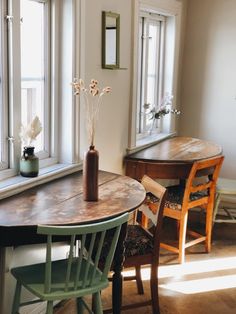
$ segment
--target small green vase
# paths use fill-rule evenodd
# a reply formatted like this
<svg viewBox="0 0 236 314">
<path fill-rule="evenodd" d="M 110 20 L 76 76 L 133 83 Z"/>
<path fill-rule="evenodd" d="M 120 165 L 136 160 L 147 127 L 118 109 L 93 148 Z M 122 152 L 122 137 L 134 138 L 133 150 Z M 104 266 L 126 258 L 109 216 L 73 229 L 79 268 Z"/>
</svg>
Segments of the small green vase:
<svg viewBox="0 0 236 314">
<path fill-rule="evenodd" d="M 23 154 L 20 160 L 20 174 L 24 177 L 34 177 L 38 176 L 39 168 L 39 160 L 37 156 L 35 156 L 34 151 L 35 147 L 24 147 Z"/>
</svg>

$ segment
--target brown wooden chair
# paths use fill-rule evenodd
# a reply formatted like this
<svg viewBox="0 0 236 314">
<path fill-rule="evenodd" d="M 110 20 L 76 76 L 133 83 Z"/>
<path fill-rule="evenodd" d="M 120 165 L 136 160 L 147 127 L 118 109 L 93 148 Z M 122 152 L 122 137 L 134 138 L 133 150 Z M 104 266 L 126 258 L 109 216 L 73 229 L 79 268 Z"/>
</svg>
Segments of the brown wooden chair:
<svg viewBox="0 0 236 314">
<path fill-rule="evenodd" d="M 137 217 L 136 224 L 131 225 L 129 224 L 127 228 L 127 235 L 125 243 L 125 253 L 124 268 L 135 267 L 135 276 L 124 277 L 124 280 L 136 280 L 139 295 L 144 293 L 141 275 L 141 266 L 151 264 L 151 277 L 150 281 L 151 297 L 150 301 L 122 306 L 122 309 L 128 309 L 147 305 L 151 303 L 153 312 L 155 314 L 159 313 L 158 286 L 158 271 L 159 259 L 160 235 L 162 224 L 163 211 L 166 197 L 166 189 L 162 186 L 147 176 L 145 175 L 141 181 L 147 192 L 145 201 L 139 209 L 139 212 L 147 217 L 149 222 L 146 226 L 147 228 L 143 227 L 139 222 Z"/>
<path fill-rule="evenodd" d="M 179 232 L 178 247 L 173 246 L 169 244 L 161 242 L 160 247 L 176 253 L 179 254 L 179 262 L 183 263 L 185 259 L 185 249 L 201 242 L 205 242 L 205 251 L 210 253 L 211 247 L 212 221 L 216 187 L 216 183 L 224 157 L 220 156 L 209 159 L 194 162 L 185 186 L 184 185 L 172 186 L 167 188 L 168 194 L 164 210 L 164 217 L 169 217 L 178 221 Z M 189 209 L 196 207 L 204 208 L 206 212 L 205 234 L 203 235 L 191 230 L 187 230 L 188 214 Z M 186 242 L 186 235 L 187 233 L 195 239 L 188 242 Z M 199 177 L 207 178 L 200 183 L 199 182 Z"/>
</svg>

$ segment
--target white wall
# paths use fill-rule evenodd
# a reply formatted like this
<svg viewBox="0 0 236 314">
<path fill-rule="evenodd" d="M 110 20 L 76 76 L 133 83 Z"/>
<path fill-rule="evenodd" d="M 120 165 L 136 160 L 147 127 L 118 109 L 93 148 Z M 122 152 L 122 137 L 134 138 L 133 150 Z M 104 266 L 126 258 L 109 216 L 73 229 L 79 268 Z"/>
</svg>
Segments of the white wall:
<svg viewBox="0 0 236 314">
<path fill-rule="evenodd" d="M 223 165 L 221 176 L 232 178 L 236 179 L 236 168 L 235 164 L 236 156 L 236 144 L 235 140 L 236 134 L 236 39 L 236 0 L 189 0 L 187 12 L 186 31 L 183 60 L 183 75 L 181 91 L 181 112 L 179 130 L 181 135 L 188 135 L 212 141 L 222 146 L 226 158 Z"/>
<path fill-rule="evenodd" d="M 119 173 L 123 172 L 123 158 L 125 154 L 128 146 L 129 126 L 129 112 L 131 104 L 132 82 L 132 41 L 133 31 L 132 27 L 133 3 L 139 0 L 101 0 L 97 1 L 91 0 L 83 0 L 85 8 L 84 24 L 85 34 L 82 50 L 83 54 L 81 62 L 82 75 L 87 83 L 93 78 L 97 79 L 102 86 L 108 85 L 112 87 L 112 93 L 104 97 L 101 105 L 98 124 L 96 131 L 95 145 L 99 152 L 100 159 L 99 164 L 101 169 Z M 120 66 L 127 70 L 109 70 L 101 68 L 101 14 L 102 10 L 115 12 L 120 14 Z M 84 120 L 82 117 L 81 126 L 81 130 L 82 136 L 81 141 L 82 153 L 88 149 L 88 143 L 85 139 L 86 132 Z M 186 0 L 178 0 L 185 4 Z M 83 110 L 83 105 L 80 109 Z"/>
<path fill-rule="evenodd" d="M 122 171 L 122 163 L 123 157 L 126 153 L 126 149 L 128 144 L 128 126 L 130 98 L 131 48 L 131 27 L 132 1 L 122 0 L 103 0 L 99 1 L 89 0 L 85 0 L 85 7 L 86 12 L 85 17 L 85 33 L 84 48 L 81 48 L 85 51 L 84 62 L 84 78 L 87 83 L 93 78 L 97 79 L 102 87 L 108 85 L 112 87 L 112 93 L 104 96 L 100 109 L 98 125 L 96 130 L 95 145 L 99 153 L 99 161 L 100 169 L 121 173 Z M 101 17 L 102 11 L 111 11 L 120 14 L 120 66 L 128 70 L 110 70 L 101 68 Z M 88 142 L 82 139 L 82 151 L 88 149 Z M 82 125 L 83 138 L 86 131 L 84 125 Z"/>
</svg>

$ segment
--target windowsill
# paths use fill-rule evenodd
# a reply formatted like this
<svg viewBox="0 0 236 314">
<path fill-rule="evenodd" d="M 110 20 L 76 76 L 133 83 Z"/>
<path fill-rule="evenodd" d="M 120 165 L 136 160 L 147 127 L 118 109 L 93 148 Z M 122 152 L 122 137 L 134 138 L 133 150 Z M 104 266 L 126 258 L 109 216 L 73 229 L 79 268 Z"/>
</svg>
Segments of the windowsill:
<svg viewBox="0 0 236 314">
<path fill-rule="evenodd" d="M 177 134 L 174 132 L 172 133 L 163 133 L 153 134 L 144 138 L 137 140 L 136 145 L 135 147 L 127 148 L 127 153 L 128 155 L 139 151 L 143 149 L 151 146 L 164 140 L 165 139 L 172 137 Z"/>
<path fill-rule="evenodd" d="M 17 194 L 28 189 L 56 179 L 72 173 L 78 171 L 82 169 L 82 163 L 77 164 L 57 164 L 47 167 L 40 169 L 38 177 L 30 178 L 23 177 L 19 175 L 0 181 L 0 199 L 6 198 L 13 195 Z"/>
</svg>

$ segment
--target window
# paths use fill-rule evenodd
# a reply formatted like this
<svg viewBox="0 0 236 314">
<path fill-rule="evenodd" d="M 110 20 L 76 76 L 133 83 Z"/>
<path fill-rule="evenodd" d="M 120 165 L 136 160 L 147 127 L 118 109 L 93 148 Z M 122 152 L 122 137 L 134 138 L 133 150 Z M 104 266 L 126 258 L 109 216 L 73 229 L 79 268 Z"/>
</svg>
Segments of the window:
<svg viewBox="0 0 236 314">
<path fill-rule="evenodd" d="M 54 176 L 59 176 L 79 169 L 80 164 L 78 140 L 79 120 L 79 108 L 75 105 L 75 101 L 70 83 L 78 73 L 74 73 L 75 65 L 75 29 L 80 35 L 80 16 L 75 15 L 75 10 L 80 10 L 81 2 L 70 0 L 62 3 L 56 0 L 2 0 L 0 4 L 0 138 L 0 194 L 4 193 L 1 188 L 15 183 L 26 184 L 30 187 L 30 179 L 17 177 L 19 164 L 19 159 L 22 154 L 22 146 L 19 135 L 22 124 L 27 126 L 37 114 L 42 124 L 42 132 L 34 143 L 36 153 L 40 160 L 40 175 L 45 176 L 45 181 Z M 44 182 L 44 178 L 40 177 L 38 182 Z M 78 48 L 76 56 L 80 56 Z M 33 184 L 38 184 L 35 179 Z"/>
<path fill-rule="evenodd" d="M 21 6 L 20 11 L 21 17 L 21 32 L 20 36 L 21 54 L 21 124 L 28 125 L 37 115 L 42 123 L 42 130 L 35 143 L 35 152 L 40 152 L 42 157 L 49 157 L 49 138 L 50 122 L 49 113 L 50 113 L 48 92 L 49 76 L 50 71 L 49 64 L 49 57 L 50 53 L 49 48 L 49 32 L 48 7 L 45 3 L 27 0 L 21 0 Z"/>
<path fill-rule="evenodd" d="M 7 134 L 7 113 L 5 101 L 7 100 L 3 97 L 6 96 L 5 90 L 4 79 L 6 76 L 6 68 L 3 61 L 4 60 L 4 56 L 6 53 L 6 42 L 4 34 L 5 32 L 3 20 L 5 8 L 3 2 L 1 2 L 0 5 L 0 171 L 7 168 L 8 163 L 7 154 L 7 142 L 6 138 Z"/>
<path fill-rule="evenodd" d="M 174 0 L 163 1 L 161 0 L 150 0 L 140 1 L 134 3 L 134 22 L 133 53 L 133 77 L 132 100 L 132 107 L 130 119 L 130 131 L 129 142 L 127 152 L 131 153 L 159 141 L 175 132 L 175 119 L 174 115 L 166 115 L 160 119 L 154 119 L 154 114 L 161 106 L 168 96 L 170 100 L 173 94 L 172 110 L 176 108 L 178 69 L 181 16 L 181 3 Z"/>
<path fill-rule="evenodd" d="M 154 132 L 159 129 L 157 124 L 151 119 L 152 115 L 151 111 L 158 108 L 163 94 L 163 61 L 165 38 L 165 17 L 160 15 L 142 12 L 139 25 L 139 81 L 138 79 L 139 86 L 138 90 L 137 117 L 137 136 L 144 136 L 148 135 L 150 131 Z"/>
</svg>

